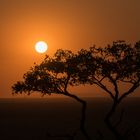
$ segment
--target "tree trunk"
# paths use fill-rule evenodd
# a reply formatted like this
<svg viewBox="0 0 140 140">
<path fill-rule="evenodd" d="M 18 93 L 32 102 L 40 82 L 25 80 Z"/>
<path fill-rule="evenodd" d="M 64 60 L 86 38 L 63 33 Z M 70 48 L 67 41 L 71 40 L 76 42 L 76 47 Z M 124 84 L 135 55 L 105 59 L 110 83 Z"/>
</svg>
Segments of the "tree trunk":
<svg viewBox="0 0 140 140">
<path fill-rule="evenodd" d="M 65 95 L 72 98 L 77 101 L 81 103 L 79 104 L 82 104 L 81 118 L 80 123 L 80 129 L 83 134 L 87 140 L 91 140 L 87 132 L 85 127 L 86 117 L 86 113 L 87 105 L 86 101 L 85 101 L 81 99 L 75 95 L 71 94 L 67 92 L 66 91 Z"/>
<path fill-rule="evenodd" d="M 123 138 L 119 133 L 115 125 L 114 127 L 111 121 L 111 119 L 115 112 L 118 105 L 118 103 L 114 101 L 114 102 L 111 109 L 106 116 L 104 121 L 105 121 L 106 124 L 109 129 L 116 138 L 118 140 L 123 140 Z"/>
</svg>

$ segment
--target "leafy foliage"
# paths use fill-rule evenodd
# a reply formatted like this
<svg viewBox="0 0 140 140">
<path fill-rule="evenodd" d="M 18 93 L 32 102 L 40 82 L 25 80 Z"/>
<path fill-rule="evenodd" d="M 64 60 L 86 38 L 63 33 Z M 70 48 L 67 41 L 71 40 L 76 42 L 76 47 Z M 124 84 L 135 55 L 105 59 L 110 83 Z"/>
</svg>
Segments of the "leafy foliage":
<svg viewBox="0 0 140 140">
<path fill-rule="evenodd" d="M 119 100 L 119 91 L 118 87 L 120 82 L 124 83 L 128 83 L 132 85 L 128 91 L 125 91 L 124 96 L 132 92 L 139 86 L 140 82 L 140 42 L 138 42 L 133 46 L 130 44 L 128 44 L 124 41 L 117 41 L 112 44 L 107 46 L 103 48 L 94 46 L 87 50 L 82 49 L 76 54 L 68 50 L 60 50 L 62 49 L 57 50 L 53 57 L 46 56 L 42 63 L 31 68 L 31 70 L 26 73 L 23 77 L 24 81 L 16 83 L 13 87 L 13 92 L 18 93 L 26 92 L 30 93 L 32 91 L 38 91 L 44 94 L 59 93 L 65 92 L 67 86 L 69 85 L 73 86 L 81 84 L 95 84 L 97 85 L 111 95 L 112 98 Z M 110 91 L 104 84 L 106 80 L 110 82 L 114 87 L 114 92 Z"/>
<path fill-rule="evenodd" d="M 104 90 L 114 99 L 118 101 L 125 97 L 127 95 L 131 93 L 140 86 L 140 42 L 138 42 L 133 46 L 130 44 L 128 44 L 124 41 L 118 41 L 112 43 L 114 44 L 110 45 L 105 46 L 107 47 L 101 48 L 102 47 L 97 48 L 96 46 L 92 47 L 88 50 L 81 50 L 78 55 L 78 58 L 82 61 L 80 61 L 84 66 L 85 70 L 82 70 L 82 74 L 78 74 L 80 75 L 78 76 L 83 78 L 79 78 L 79 81 L 85 83 L 95 84 L 97 85 Z M 131 87 L 127 90 L 129 91 L 124 91 L 122 97 L 119 91 L 119 83 L 126 84 L 131 84 Z M 114 91 L 111 91 L 106 83 L 107 80 L 114 87 Z M 82 77 L 83 73 L 86 78 Z"/>
</svg>

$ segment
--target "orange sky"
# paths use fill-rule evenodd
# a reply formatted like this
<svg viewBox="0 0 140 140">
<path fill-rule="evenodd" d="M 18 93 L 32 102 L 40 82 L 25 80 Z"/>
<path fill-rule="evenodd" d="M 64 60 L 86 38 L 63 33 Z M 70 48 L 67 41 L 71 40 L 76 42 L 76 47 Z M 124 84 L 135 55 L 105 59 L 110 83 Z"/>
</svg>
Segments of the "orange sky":
<svg viewBox="0 0 140 140">
<path fill-rule="evenodd" d="M 40 62 L 44 58 L 44 54 L 37 54 L 34 49 L 34 45 L 38 40 L 42 40 L 46 41 L 49 47 L 47 53 L 51 55 L 59 48 L 66 49 L 70 49 L 74 51 L 78 50 L 80 48 L 87 48 L 94 44 L 98 46 L 106 44 L 116 40 L 121 39 L 128 41 L 132 43 L 136 41 L 140 40 L 140 17 L 139 13 L 140 5 L 140 0 L 73 0 L 0 0 L 0 97 L 11 97 L 11 85 L 18 80 L 22 80 L 22 75 L 32 66 L 34 62 Z M 87 88 L 83 88 L 82 93 L 91 92 L 94 88 L 85 87 Z M 79 90 L 73 90 L 76 92 L 82 92 Z"/>
</svg>

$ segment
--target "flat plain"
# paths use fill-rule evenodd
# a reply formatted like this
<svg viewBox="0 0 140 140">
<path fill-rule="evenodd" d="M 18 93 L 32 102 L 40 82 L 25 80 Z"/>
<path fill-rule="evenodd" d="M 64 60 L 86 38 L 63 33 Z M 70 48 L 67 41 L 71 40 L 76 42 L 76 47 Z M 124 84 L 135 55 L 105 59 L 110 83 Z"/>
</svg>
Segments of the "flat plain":
<svg viewBox="0 0 140 140">
<path fill-rule="evenodd" d="M 26 98 L 20 98 L 14 99 L 0 99 L 0 140 L 8 140 L 12 139 L 17 140 L 65 140 L 70 139 L 72 135 L 76 133 L 74 140 L 83 140 L 85 139 L 80 130 L 81 106 L 81 104 L 69 98 L 40 98 L 36 99 Z M 104 119 L 111 106 L 112 101 L 107 98 L 99 98 L 87 97 L 89 98 L 82 98 L 87 101 L 86 127 L 87 130 L 90 136 L 93 140 L 101 136 L 97 133 L 100 132 L 103 136 L 105 140 L 109 138 L 114 139 L 104 123 Z M 114 118 L 114 122 L 118 120 L 120 115 L 121 110 L 124 109 L 125 111 L 123 119 L 121 124 L 119 127 L 120 132 L 125 133 L 128 129 L 132 129 L 135 127 L 140 126 L 140 98 L 126 98 L 122 104 L 120 105 Z M 140 133 L 137 133 L 136 136 L 138 138 L 140 137 Z M 134 139 L 130 137 L 132 140 Z"/>
</svg>

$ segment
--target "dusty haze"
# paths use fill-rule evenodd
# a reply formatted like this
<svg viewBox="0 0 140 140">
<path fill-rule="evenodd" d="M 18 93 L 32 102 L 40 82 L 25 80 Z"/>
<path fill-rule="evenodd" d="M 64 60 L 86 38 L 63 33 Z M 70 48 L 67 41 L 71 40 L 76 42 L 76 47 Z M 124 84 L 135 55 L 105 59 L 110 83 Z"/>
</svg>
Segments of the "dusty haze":
<svg viewBox="0 0 140 140">
<path fill-rule="evenodd" d="M 15 82 L 22 79 L 22 75 L 32 66 L 34 62 L 40 62 L 44 58 L 44 54 L 42 55 L 36 53 L 34 49 L 34 44 L 39 40 L 43 40 L 47 42 L 49 47 L 47 54 L 52 55 L 56 50 L 60 48 L 65 49 L 69 49 L 75 51 L 81 48 L 87 48 L 94 44 L 98 46 L 102 46 L 115 40 L 121 39 L 133 43 L 136 41 L 140 40 L 140 17 L 139 13 L 140 5 L 140 0 L 105 0 L 107 1 L 99 0 L 0 0 L 0 97 L 11 97 L 11 91 L 10 86 Z M 96 90 L 92 87 L 82 87 L 82 96 L 85 93 L 89 93 L 88 96 L 93 92 L 99 93 L 100 91 Z M 72 90 L 79 93 L 81 92 L 81 88 L 77 88 Z"/>
</svg>

